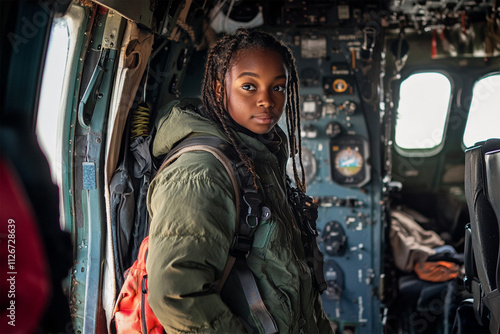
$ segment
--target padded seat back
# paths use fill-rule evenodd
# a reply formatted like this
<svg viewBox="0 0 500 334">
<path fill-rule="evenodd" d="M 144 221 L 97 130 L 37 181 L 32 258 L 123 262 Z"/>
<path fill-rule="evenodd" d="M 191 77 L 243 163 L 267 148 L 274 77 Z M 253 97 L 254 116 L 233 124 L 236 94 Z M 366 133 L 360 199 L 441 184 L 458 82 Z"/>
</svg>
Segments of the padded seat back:
<svg viewBox="0 0 500 334">
<path fill-rule="evenodd" d="M 498 225 L 500 231 L 500 149 L 498 149 L 490 152 L 486 152 L 485 157 L 486 170 L 487 180 L 487 189 L 488 199 L 494 210 Z M 496 273 L 496 289 L 500 288 L 500 253 L 497 260 Z"/>
<path fill-rule="evenodd" d="M 488 195 L 488 178 L 486 168 L 486 157 L 488 152 L 492 152 L 500 149 L 500 139 L 494 139 L 478 143 L 473 147 L 465 151 L 465 192 L 470 216 L 471 228 L 472 245 L 479 279 L 482 284 L 485 291 L 487 293 L 497 288 L 497 271 L 499 236 L 499 226 L 496 214 Z M 490 192 L 495 193 L 494 188 Z"/>
<path fill-rule="evenodd" d="M 500 321 L 499 289 L 500 285 L 500 248 L 499 244 L 500 234 L 500 139 L 491 139 L 477 144 L 465 152 L 465 192 L 470 218 L 469 228 L 466 232 L 466 259 L 465 263 L 466 281 L 474 298 L 476 317 L 480 323 L 489 321 L 490 331 L 497 333 Z"/>
</svg>

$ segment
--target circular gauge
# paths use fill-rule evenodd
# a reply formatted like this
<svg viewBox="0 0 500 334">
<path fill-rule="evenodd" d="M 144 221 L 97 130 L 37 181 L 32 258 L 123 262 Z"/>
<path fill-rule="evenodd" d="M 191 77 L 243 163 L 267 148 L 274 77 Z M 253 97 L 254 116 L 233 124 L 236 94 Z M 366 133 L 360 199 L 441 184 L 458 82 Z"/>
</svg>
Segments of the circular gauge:
<svg viewBox="0 0 500 334">
<path fill-rule="evenodd" d="M 357 108 L 356 104 L 353 102 L 349 101 L 345 101 L 341 106 L 343 111 L 344 111 L 346 115 L 350 115 L 354 114 Z"/>
<path fill-rule="evenodd" d="M 325 298 L 332 300 L 340 300 L 342 296 L 344 289 L 345 284 L 344 277 L 344 273 L 342 269 L 339 264 L 333 260 L 326 260 L 324 264 L 324 276 L 327 283 L 327 288 L 324 292 L 325 294 Z"/>
<path fill-rule="evenodd" d="M 368 151 L 368 143 L 360 136 L 353 135 L 351 136 L 340 136 L 332 139 L 330 143 L 331 153 L 331 168 L 332 178 L 337 184 L 352 186 L 361 186 L 368 182 L 370 177 L 369 166 L 366 162 Z"/>
<path fill-rule="evenodd" d="M 347 237 L 342 226 L 339 222 L 335 221 L 329 221 L 324 227 L 321 238 L 323 242 L 326 253 L 331 256 L 340 256 L 344 255 L 346 251 L 347 241 Z"/>
<path fill-rule="evenodd" d="M 360 153 L 351 147 L 347 147 L 339 152 L 336 156 L 335 161 L 335 165 L 338 172 L 343 175 L 347 177 L 353 176 L 360 172 L 363 166 L 363 158 Z"/>
<path fill-rule="evenodd" d="M 306 182 L 309 183 L 314 179 L 317 173 L 317 164 L 314 156 L 312 152 L 308 148 L 302 147 L 302 160 L 305 174 Z M 294 176 L 293 165 L 292 159 L 290 158 L 287 164 L 286 172 L 291 179 L 294 180 Z M 300 177 L 301 173 L 301 169 L 298 160 L 298 156 L 296 156 L 297 170 Z"/>
<path fill-rule="evenodd" d="M 348 85 L 346 81 L 344 79 L 338 78 L 339 79 L 335 79 L 332 86 L 334 91 L 337 93 L 342 93 L 346 91 L 348 87 Z"/>
<path fill-rule="evenodd" d="M 338 136 L 342 133 L 342 127 L 340 123 L 335 121 L 331 121 L 333 122 L 329 122 L 326 127 L 325 132 L 330 138 L 334 138 Z"/>
</svg>

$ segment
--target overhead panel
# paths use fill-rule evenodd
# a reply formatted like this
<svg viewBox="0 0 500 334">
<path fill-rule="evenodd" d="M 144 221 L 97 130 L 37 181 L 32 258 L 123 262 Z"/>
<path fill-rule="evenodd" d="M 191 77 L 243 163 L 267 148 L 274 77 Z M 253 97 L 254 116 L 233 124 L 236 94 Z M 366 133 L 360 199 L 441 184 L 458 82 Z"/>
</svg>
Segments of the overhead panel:
<svg viewBox="0 0 500 334">
<path fill-rule="evenodd" d="M 122 16 L 130 20 L 134 21 L 143 25 L 150 28 L 152 27 L 153 17 L 153 12 L 155 8 L 152 4 L 153 2 L 149 0 L 136 0 L 132 1 L 114 0 L 99 0 L 94 2 L 98 3 L 107 8 L 115 10 L 117 12 Z"/>
</svg>

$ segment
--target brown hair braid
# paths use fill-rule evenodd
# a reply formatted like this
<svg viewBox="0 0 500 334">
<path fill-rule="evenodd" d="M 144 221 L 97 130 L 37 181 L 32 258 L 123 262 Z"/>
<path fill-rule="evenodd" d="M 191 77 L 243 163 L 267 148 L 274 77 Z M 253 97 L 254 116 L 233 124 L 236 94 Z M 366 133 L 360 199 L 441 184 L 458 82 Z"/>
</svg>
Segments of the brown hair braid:
<svg viewBox="0 0 500 334">
<path fill-rule="evenodd" d="M 271 34 L 259 30 L 240 28 L 233 34 L 225 35 L 213 46 L 209 52 L 205 69 L 205 74 L 202 87 L 202 100 L 206 109 L 206 113 L 210 119 L 220 125 L 231 141 L 235 149 L 253 176 L 254 187 L 257 188 L 256 182 L 257 176 L 252 159 L 242 151 L 229 127 L 231 120 L 229 114 L 224 105 L 224 98 L 219 98 L 216 89 L 218 80 L 220 82 L 221 92 L 225 92 L 225 79 L 228 71 L 233 62 L 233 57 L 238 51 L 247 49 L 256 48 L 272 49 L 281 54 L 289 75 L 287 94 L 288 100 L 285 111 L 287 120 L 288 142 L 292 158 L 295 184 L 299 190 L 306 192 L 305 174 L 302 162 L 302 156 L 300 130 L 299 94 L 298 90 L 299 82 L 294 56 L 289 48 Z M 300 166 L 302 173 L 300 178 L 295 157 L 298 152 Z"/>
</svg>

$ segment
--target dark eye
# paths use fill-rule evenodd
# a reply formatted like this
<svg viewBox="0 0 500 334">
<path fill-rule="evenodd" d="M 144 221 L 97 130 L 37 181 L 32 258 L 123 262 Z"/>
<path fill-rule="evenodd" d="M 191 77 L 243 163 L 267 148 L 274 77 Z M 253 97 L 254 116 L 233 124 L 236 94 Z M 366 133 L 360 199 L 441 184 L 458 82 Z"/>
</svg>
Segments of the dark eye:
<svg viewBox="0 0 500 334">
<path fill-rule="evenodd" d="M 256 89 L 256 87 L 254 85 L 250 84 L 246 84 L 242 86 L 242 89 L 250 91 L 255 91 Z"/>
<path fill-rule="evenodd" d="M 285 92 L 286 91 L 286 87 L 282 85 L 277 85 L 279 86 L 276 86 L 272 89 L 275 91 L 281 92 Z"/>
</svg>

